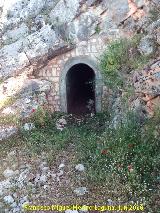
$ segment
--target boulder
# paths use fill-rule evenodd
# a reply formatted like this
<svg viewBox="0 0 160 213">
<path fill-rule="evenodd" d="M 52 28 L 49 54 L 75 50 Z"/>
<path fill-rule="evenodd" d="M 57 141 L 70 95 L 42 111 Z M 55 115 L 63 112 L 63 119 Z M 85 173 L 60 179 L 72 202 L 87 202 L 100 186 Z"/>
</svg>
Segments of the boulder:
<svg viewBox="0 0 160 213">
<path fill-rule="evenodd" d="M 59 169 L 63 169 L 65 166 L 66 165 L 62 163 L 59 165 Z"/>
<path fill-rule="evenodd" d="M 138 48 L 140 53 L 143 55 L 148 56 L 153 55 L 151 54 L 155 53 L 156 47 L 155 41 L 153 37 L 154 36 L 150 36 L 146 35 L 148 36 L 143 37 L 141 40 Z"/>
<path fill-rule="evenodd" d="M 78 166 L 77 164 L 75 168 L 76 170 L 77 171 L 82 172 L 86 169 L 85 168 L 83 164 L 78 164 Z"/>
<path fill-rule="evenodd" d="M 7 179 L 3 181 L 0 181 L 0 196 L 2 196 L 6 193 L 4 192 L 8 192 L 6 191 L 12 187 L 12 186 L 11 182 Z"/>
<path fill-rule="evenodd" d="M 18 132 L 18 128 L 14 126 L 6 126 L 2 125 L 4 126 L 0 126 L 0 141 L 1 141 L 8 138 Z"/>
<path fill-rule="evenodd" d="M 92 12 L 86 12 L 83 16 L 82 14 L 79 21 L 78 19 L 75 23 L 75 27 L 76 27 L 75 31 L 77 32 L 77 36 L 78 40 L 83 41 L 87 40 L 91 35 L 95 33 L 95 29 L 98 23 L 98 17 Z"/>
<path fill-rule="evenodd" d="M 51 28 L 49 25 L 44 25 L 39 31 L 32 34 L 27 37 L 28 42 L 29 41 L 28 45 L 25 45 L 24 50 L 26 53 L 28 57 L 31 62 L 31 63 L 36 62 L 41 56 L 41 58 L 48 54 L 48 49 L 54 47 L 57 43 L 58 39 L 55 33 Z"/>
<path fill-rule="evenodd" d="M 6 204 L 10 204 L 14 203 L 14 200 L 12 196 L 10 195 L 4 197 L 4 201 Z"/>
<path fill-rule="evenodd" d="M 61 52 L 63 48 L 64 50 L 68 48 L 68 44 L 64 41 L 58 38 L 55 31 L 51 29 L 51 26 L 47 25 L 45 25 L 37 32 L 31 34 L 26 37 L 18 39 L 16 42 L 7 45 L 3 47 L 0 51 L 0 68 L 1 78 L 5 78 L 16 75 L 21 72 L 25 70 L 30 65 L 35 66 L 33 67 L 38 67 L 47 61 L 49 57 L 54 57 L 60 49 Z"/>
<path fill-rule="evenodd" d="M 44 93 L 42 92 L 48 93 L 50 91 L 52 83 L 51 85 L 51 82 L 47 81 L 48 80 L 32 79 L 26 79 L 24 82 L 24 83 L 21 88 L 20 94 L 23 96 L 30 95 L 37 93 Z"/>
<path fill-rule="evenodd" d="M 50 81 L 38 79 L 30 79 L 25 75 L 22 76 L 12 77 L 7 80 L 0 85 L 0 100 L 4 100 L 7 97 L 16 96 L 20 97 L 25 98 L 25 103 L 27 104 L 26 100 L 29 98 L 26 96 L 32 96 L 33 94 L 48 93 L 50 90 L 52 85 Z"/>
<path fill-rule="evenodd" d="M 32 123 L 26 123 L 23 127 L 25 131 L 29 131 L 35 128 L 34 124 Z"/>
<path fill-rule="evenodd" d="M 86 194 L 86 192 L 88 192 L 86 187 L 79 187 L 75 189 L 74 192 L 77 196 L 82 196 Z"/>
<path fill-rule="evenodd" d="M 3 174 L 5 178 L 9 178 L 13 177 L 16 173 L 12 170 L 8 168 L 9 169 L 6 169 L 3 173 Z"/>
</svg>

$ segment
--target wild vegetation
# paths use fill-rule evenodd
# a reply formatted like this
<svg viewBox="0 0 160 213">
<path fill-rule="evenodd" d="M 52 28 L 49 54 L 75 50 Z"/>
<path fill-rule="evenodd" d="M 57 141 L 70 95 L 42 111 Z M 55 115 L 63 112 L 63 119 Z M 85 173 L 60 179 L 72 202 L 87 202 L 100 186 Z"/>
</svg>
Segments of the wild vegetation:
<svg viewBox="0 0 160 213">
<path fill-rule="evenodd" d="M 122 88 L 126 86 L 125 83 L 126 75 L 130 73 L 130 72 L 134 70 L 143 68 L 143 67 L 152 57 L 153 56 L 149 56 L 141 55 L 138 50 L 138 46 L 141 38 L 141 35 L 137 35 L 130 39 L 122 39 L 111 42 L 104 53 L 101 56 L 99 60 L 100 60 L 100 67 L 103 72 L 106 85 L 107 85 L 113 89 L 118 88 Z"/>
<path fill-rule="evenodd" d="M 123 194 L 124 199 L 127 201 L 133 200 L 136 202 L 143 203 L 148 212 L 154 212 L 155 204 L 153 206 L 154 199 L 158 194 L 159 171 L 160 159 L 159 148 L 160 150 L 160 142 L 158 130 L 155 129 L 155 126 L 160 125 L 160 113 L 157 112 L 157 114 L 154 118 L 147 120 L 143 128 L 138 121 L 138 117 L 133 113 L 128 113 L 126 122 L 122 124 L 116 129 L 112 128 L 110 113 L 100 113 L 93 117 L 88 116 L 80 121 L 76 117 L 69 115 L 65 115 L 68 125 L 61 131 L 56 129 L 56 121 L 64 114 L 58 113 L 51 115 L 46 112 L 39 110 L 34 116 L 36 128 L 31 131 L 32 132 L 21 131 L 20 135 L 6 143 L 0 145 L 1 150 L 8 150 L 18 146 L 23 146 L 28 152 L 30 156 L 39 155 L 43 152 L 47 153 L 47 158 L 49 165 L 52 165 L 56 157 L 57 153 L 65 149 L 70 144 L 75 144 L 75 154 L 77 162 L 81 162 L 85 165 L 87 173 L 87 181 L 93 185 L 106 186 L 106 189 L 111 188 L 117 191 L 117 198 Z"/>
</svg>

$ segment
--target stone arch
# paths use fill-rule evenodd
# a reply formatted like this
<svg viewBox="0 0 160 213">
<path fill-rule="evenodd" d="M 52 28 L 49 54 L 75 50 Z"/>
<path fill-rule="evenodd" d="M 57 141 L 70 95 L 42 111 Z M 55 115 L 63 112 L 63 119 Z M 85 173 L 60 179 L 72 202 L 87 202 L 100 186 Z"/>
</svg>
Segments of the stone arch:
<svg viewBox="0 0 160 213">
<path fill-rule="evenodd" d="M 103 85 L 102 80 L 102 76 L 98 68 L 97 64 L 94 59 L 93 59 L 88 56 L 78 56 L 70 59 L 65 63 L 61 72 L 59 85 L 60 87 L 60 110 L 63 112 L 67 112 L 67 100 L 66 81 L 66 76 L 69 70 L 75 65 L 79 64 L 83 64 L 87 65 L 94 71 L 95 77 L 95 108 L 96 112 L 101 112 L 102 91 L 102 87 Z"/>
</svg>

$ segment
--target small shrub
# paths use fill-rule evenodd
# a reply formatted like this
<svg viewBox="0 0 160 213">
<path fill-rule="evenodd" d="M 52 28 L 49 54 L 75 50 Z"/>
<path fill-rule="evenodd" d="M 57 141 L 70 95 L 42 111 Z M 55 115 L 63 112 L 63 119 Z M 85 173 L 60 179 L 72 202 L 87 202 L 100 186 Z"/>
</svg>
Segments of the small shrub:
<svg viewBox="0 0 160 213">
<path fill-rule="evenodd" d="M 101 28 L 97 25 L 95 28 L 95 31 L 98 35 L 101 31 Z"/>
<path fill-rule="evenodd" d="M 125 87 L 125 75 L 130 73 L 132 70 L 136 69 L 140 69 L 147 63 L 148 59 L 148 57 L 141 55 L 140 54 L 138 50 L 138 46 L 141 36 L 136 36 L 131 39 L 122 39 L 115 41 L 114 41 L 108 46 L 106 50 L 103 54 L 100 59 L 100 66 L 102 71 L 104 75 L 104 79 L 107 85 L 111 88 L 123 88 L 124 85 Z"/>
<path fill-rule="evenodd" d="M 32 121 L 30 122 L 33 122 L 37 128 L 42 128 L 48 125 L 48 124 L 51 120 L 51 118 L 50 120 L 51 116 L 48 110 L 43 108 L 44 107 L 38 107 L 33 114 L 33 115 L 30 120 Z"/>
<path fill-rule="evenodd" d="M 64 36 L 64 41 L 68 43 L 70 45 L 74 45 L 74 39 L 69 37 L 70 36 L 66 36 L 65 38 Z"/>
</svg>

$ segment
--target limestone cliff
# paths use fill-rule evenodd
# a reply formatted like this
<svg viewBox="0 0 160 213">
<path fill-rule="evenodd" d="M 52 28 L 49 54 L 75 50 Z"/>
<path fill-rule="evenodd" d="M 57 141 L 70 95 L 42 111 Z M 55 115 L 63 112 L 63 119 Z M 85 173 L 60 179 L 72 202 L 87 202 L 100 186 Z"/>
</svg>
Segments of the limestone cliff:
<svg viewBox="0 0 160 213">
<path fill-rule="evenodd" d="M 130 35 L 134 32 L 141 29 L 145 25 L 147 26 L 148 22 L 145 18 L 149 10 L 150 1 L 142 0 L 136 0 L 134 5 L 132 1 L 122 0 L 109 1 L 101 0 L 53 0 L 55 1 L 47 0 L 12 0 L 14 1 L 6 0 L 2 0 L 0 3 L 0 72 L 2 79 L 17 74 L 26 68 L 32 65 L 35 69 L 48 60 L 58 54 L 60 50 L 66 51 L 74 46 L 80 41 L 87 40 L 95 33 L 100 32 L 100 34 L 106 34 L 108 38 L 118 34 L 119 36 Z"/>
</svg>

